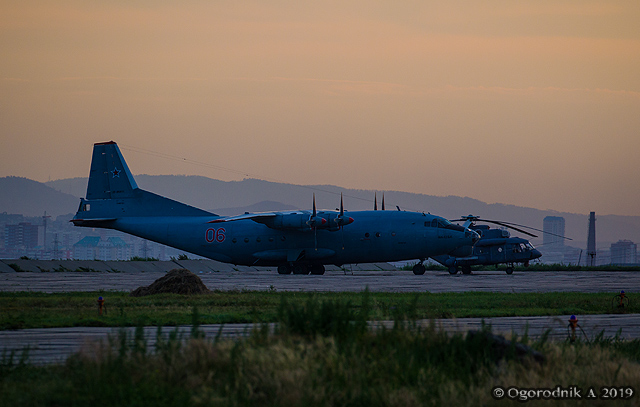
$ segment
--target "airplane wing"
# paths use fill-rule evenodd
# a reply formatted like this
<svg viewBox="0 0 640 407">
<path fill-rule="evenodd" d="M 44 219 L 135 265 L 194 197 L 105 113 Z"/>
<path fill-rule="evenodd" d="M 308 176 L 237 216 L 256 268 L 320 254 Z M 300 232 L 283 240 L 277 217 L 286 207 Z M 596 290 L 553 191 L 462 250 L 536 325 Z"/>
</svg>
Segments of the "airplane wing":
<svg viewBox="0 0 640 407">
<path fill-rule="evenodd" d="M 302 211 L 290 211 L 286 212 L 275 212 L 253 213 L 249 213 L 245 214 L 226 217 L 218 218 L 210 221 L 207 223 L 222 223 L 243 220 L 252 220 L 258 223 L 264 224 L 275 218 L 276 216 L 291 215 L 303 215 L 306 213 Z"/>
</svg>

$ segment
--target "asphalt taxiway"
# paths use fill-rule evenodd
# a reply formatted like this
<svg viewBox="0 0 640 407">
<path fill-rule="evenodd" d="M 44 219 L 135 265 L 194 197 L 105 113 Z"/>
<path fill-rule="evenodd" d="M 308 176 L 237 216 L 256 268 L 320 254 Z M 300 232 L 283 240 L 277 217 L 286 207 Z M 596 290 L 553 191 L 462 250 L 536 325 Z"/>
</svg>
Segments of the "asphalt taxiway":
<svg viewBox="0 0 640 407">
<path fill-rule="evenodd" d="M 617 272 L 514 272 L 511 276 L 501 271 L 484 271 L 469 275 L 451 275 L 443 271 L 428 271 L 423 275 L 414 275 L 411 271 L 393 270 L 331 270 L 321 276 L 309 275 L 279 275 L 272 269 L 245 269 L 247 270 L 218 272 L 190 270 L 198 275 L 209 289 L 227 291 L 232 290 L 325 291 L 364 291 L 367 287 L 370 291 L 401 292 L 458 292 L 473 291 L 496 292 L 619 292 L 623 290 L 630 293 L 640 291 L 640 272 L 621 271 Z M 70 292 L 75 291 L 131 291 L 141 286 L 148 286 L 166 273 L 158 271 L 148 272 L 115 273 L 101 272 L 46 272 L 0 273 L 0 291 Z"/>
</svg>

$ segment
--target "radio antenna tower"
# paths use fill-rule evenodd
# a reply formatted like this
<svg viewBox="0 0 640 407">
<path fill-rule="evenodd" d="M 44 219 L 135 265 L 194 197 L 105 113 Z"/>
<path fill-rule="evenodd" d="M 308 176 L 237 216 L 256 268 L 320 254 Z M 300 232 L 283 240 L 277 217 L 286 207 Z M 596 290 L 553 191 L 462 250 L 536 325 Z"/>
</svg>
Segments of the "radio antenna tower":
<svg viewBox="0 0 640 407">
<path fill-rule="evenodd" d="M 596 260 L 596 232 L 595 223 L 596 219 L 595 216 L 595 212 L 590 212 L 589 220 L 588 237 L 587 244 L 588 266 L 595 266 Z"/>
</svg>

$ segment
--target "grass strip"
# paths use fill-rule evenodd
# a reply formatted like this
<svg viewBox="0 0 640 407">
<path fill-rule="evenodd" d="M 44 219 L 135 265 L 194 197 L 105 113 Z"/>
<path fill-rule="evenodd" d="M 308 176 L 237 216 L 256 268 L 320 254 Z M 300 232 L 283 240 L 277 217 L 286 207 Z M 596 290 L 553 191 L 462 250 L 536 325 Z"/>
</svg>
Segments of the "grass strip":
<svg viewBox="0 0 640 407">
<path fill-rule="evenodd" d="M 209 294 L 189 296 L 163 294 L 137 298 L 130 297 L 124 292 L 80 292 L 64 293 L 0 292 L 0 330 L 13 329 L 79 326 L 104 326 L 108 327 L 146 325 L 169 326 L 191 324 L 191 309 L 197 306 L 202 324 L 225 323 L 256 323 L 277 321 L 280 304 L 284 301 L 294 304 L 303 304 L 312 298 L 320 302 L 333 301 L 342 301 L 355 311 L 360 307 L 364 293 L 306 293 L 263 291 L 215 291 Z M 498 293 L 476 292 L 454 293 L 377 293 L 369 293 L 370 320 L 451 318 L 476 317 L 577 315 L 640 312 L 639 303 L 632 297 L 623 309 L 618 308 L 613 293 Z M 99 316 L 97 301 L 99 296 L 104 297 L 104 314 Z"/>
</svg>

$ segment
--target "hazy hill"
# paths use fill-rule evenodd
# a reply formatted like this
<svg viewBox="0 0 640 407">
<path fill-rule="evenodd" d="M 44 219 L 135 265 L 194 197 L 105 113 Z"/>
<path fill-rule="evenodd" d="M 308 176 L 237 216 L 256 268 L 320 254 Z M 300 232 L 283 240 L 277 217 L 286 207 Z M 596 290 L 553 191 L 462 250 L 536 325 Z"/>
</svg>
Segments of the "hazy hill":
<svg viewBox="0 0 640 407">
<path fill-rule="evenodd" d="M 49 215 L 55 216 L 75 212 L 79 204 L 79 200 L 77 196 L 61 192 L 45 184 L 25 178 L 19 177 L 5 177 L 0 179 L 0 213 L 5 212 L 12 214 L 22 214 L 26 216 L 42 216 L 46 210 Z"/>
<path fill-rule="evenodd" d="M 356 190 L 327 185 L 305 186 L 270 182 L 254 179 L 246 179 L 242 181 L 226 182 L 199 176 L 160 176 L 136 175 L 136 181 L 140 187 L 200 208 L 224 215 L 252 212 L 293 209 L 312 209 L 312 196 L 315 192 L 318 208 L 335 210 L 339 205 L 341 191 L 344 195 L 345 209 L 350 210 L 372 209 L 374 191 Z M 430 212 L 452 219 L 471 213 L 485 218 L 509 221 L 542 229 L 544 216 L 564 216 L 566 223 L 566 235 L 575 240 L 567 244 L 578 247 L 586 246 L 588 214 L 576 214 L 499 204 L 490 204 L 467 197 L 442 197 L 385 190 L 385 201 L 388 209 L 394 209 L 397 204 L 401 209 Z M 75 196 L 53 206 L 54 197 L 38 198 L 37 194 L 31 194 L 29 198 L 14 187 L 14 193 L 6 194 L 3 187 L 2 198 L 8 202 L 0 207 L 0 211 L 27 213 L 27 211 L 18 212 L 22 201 L 29 200 L 35 205 L 29 213 L 40 214 L 45 210 L 53 215 L 75 212 L 78 198 L 85 195 L 87 178 L 74 178 L 48 182 L 46 185 L 59 191 L 57 196 L 64 197 Z M 620 239 L 629 239 L 640 243 L 640 216 L 597 215 L 598 246 L 602 247 Z M 34 181 L 25 180 L 25 185 L 40 184 Z M 380 205 L 382 192 L 378 190 L 378 204 Z M 13 206 L 9 207 L 9 197 Z M 540 242 L 541 238 L 533 241 Z"/>
</svg>

